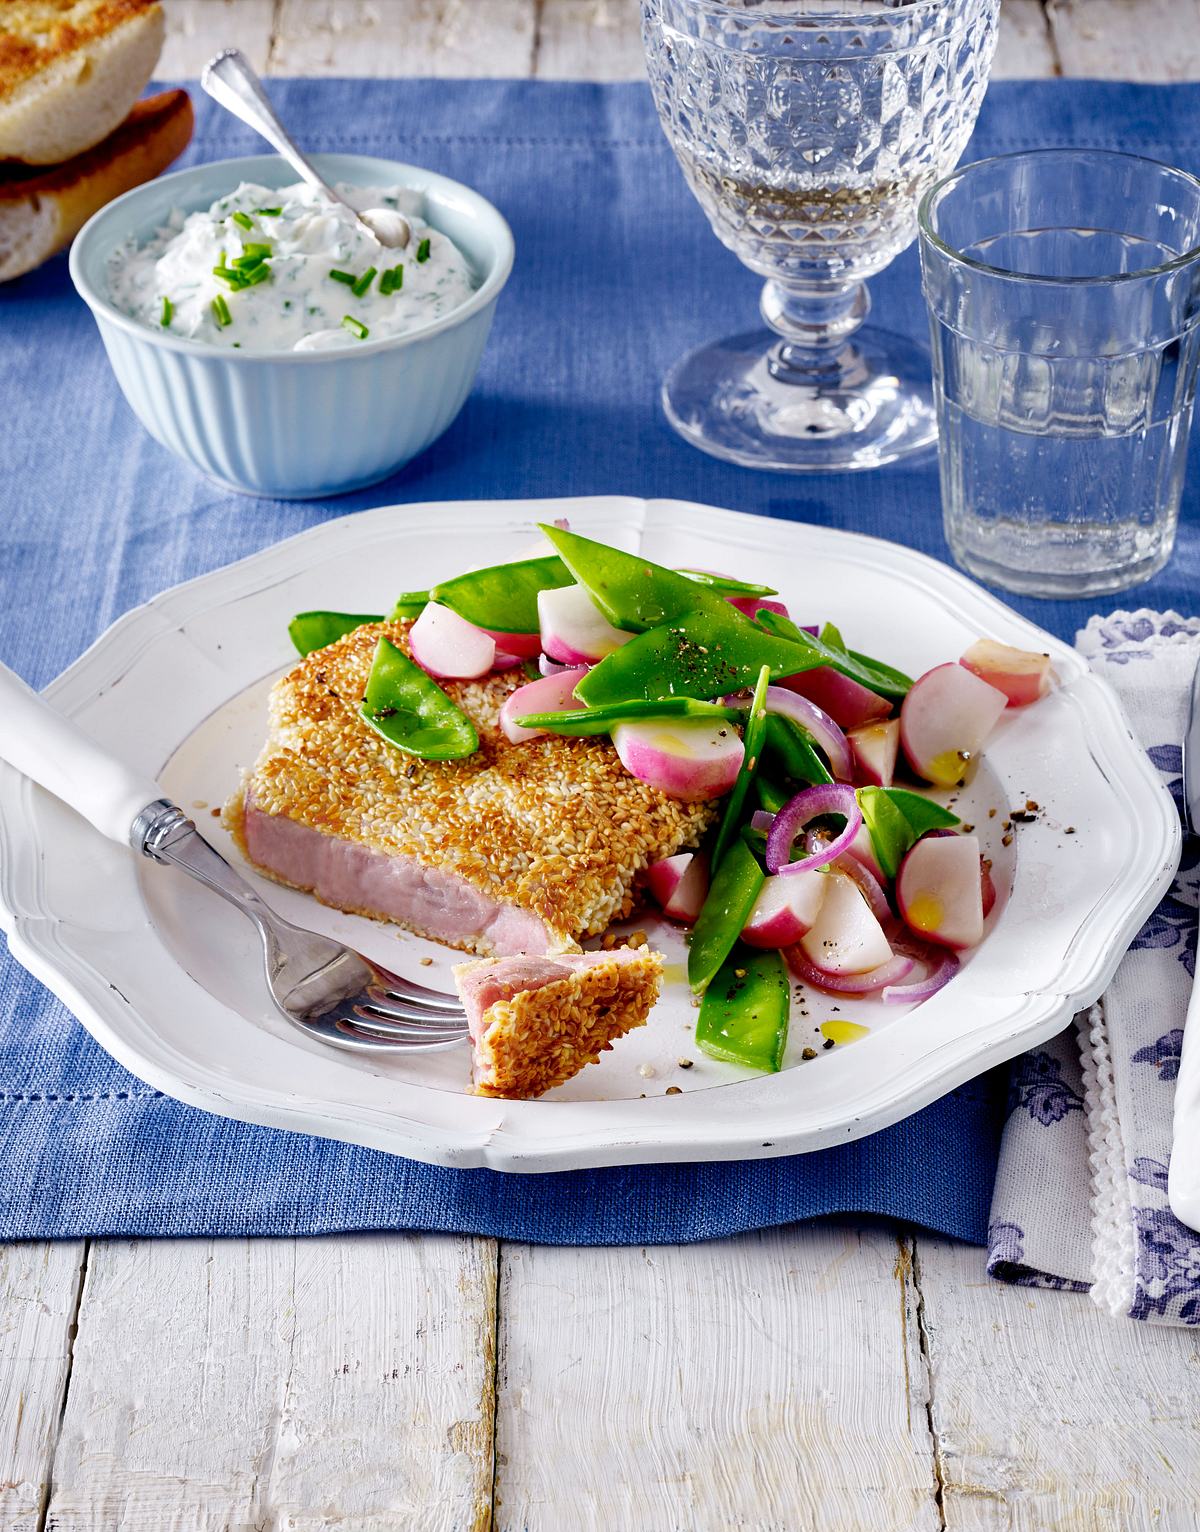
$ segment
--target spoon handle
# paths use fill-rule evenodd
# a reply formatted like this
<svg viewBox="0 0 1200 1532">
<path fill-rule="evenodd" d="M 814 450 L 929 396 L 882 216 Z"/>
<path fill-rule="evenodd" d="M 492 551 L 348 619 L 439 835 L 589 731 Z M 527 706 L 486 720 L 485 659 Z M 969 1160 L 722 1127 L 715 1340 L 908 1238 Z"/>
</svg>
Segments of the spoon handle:
<svg viewBox="0 0 1200 1532">
<path fill-rule="evenodd" d="M 206 64 L 201 75 L 201 87 L 221 105 L 260 134 L 292 167 L 303 179 L 334 201 L 340 200 L 293 141 L 275 112 L 257 76 L 240 51 L 226 48 Z"/>
</svg>

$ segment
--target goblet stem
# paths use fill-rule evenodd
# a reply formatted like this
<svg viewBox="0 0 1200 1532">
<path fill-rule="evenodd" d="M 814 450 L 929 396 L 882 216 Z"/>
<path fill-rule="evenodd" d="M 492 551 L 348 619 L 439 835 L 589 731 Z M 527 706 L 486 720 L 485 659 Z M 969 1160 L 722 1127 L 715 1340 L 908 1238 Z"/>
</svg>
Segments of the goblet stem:
<svg viewBox="0 0 1200 1532">
<path fill-rule="evenodd" d="M 782 383 L 821 384 L 846 375 L 850 358 L 847 354 L 847 341 L 860 328 L 870 311 L 870 297 L 864 282 L 796 288 L 786 287 L 774 280 L 766 281 L 760 301 L 761 316 L 782 341 L 772 349 L 767 363 L 772 376 Z"/>
</svg>

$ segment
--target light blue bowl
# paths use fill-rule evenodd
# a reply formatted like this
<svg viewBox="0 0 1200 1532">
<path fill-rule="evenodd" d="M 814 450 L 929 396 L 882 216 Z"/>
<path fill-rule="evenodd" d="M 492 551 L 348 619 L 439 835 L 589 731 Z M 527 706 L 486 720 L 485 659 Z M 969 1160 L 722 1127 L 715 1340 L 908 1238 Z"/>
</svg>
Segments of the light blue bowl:
<svg viewBox="0 0 1200 1532">
<path fill-rule="evenodd" d="M 463 250 L 480 283 L 463 306 L 409 335 L 326 351 L 259 353 L 221 350 L 145 326 L 118 311 L 109 300 L 107 263 L 113 250 L 132 236 L 145 242 L 177 206 L 186 212 L 202 209 L 244 180 L 272 187 L 295 183 L 295 174 L 280 158 L 266 155 L 208 163 L 153 180 L 121 196 L 94 215 L 76 237 L 69 256 L 72 281 L 94 314 L 116 379 L 134 412 L 155 439 L 223 485 L 244 493 L 281 498 L 315 498 L 342 493 L 387 477 L 432 443 L 454 420 L 471 389 L 499 295 L 512 267 L 515 246 L 507 222 L 486 199 L 457 181 L 404 163 L 356 154 L 327 154 L 313 159 L 330 183 L 416 188 L 425 194 L 424 218 Z"/>
</svg>

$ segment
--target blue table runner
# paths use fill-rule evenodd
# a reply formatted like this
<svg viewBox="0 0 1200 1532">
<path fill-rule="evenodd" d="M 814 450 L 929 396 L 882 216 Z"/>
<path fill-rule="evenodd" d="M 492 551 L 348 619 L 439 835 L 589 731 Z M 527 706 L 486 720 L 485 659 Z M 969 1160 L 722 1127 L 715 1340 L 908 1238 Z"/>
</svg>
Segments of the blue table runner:
<svg viewBox="0 0 1200 1532">
<path fill-rule="evenodd" d="M 665 366 L 694 343 L 755 325 L 759 284 L 713 237 L 664 143 L 644 85 L 308 80 L 271 83 L 272 93 L 306 146 L 407 158 L 476 185 L 510 218 L 519 253 L 474 392 L 452 430 L 391 482 L 333 501 L 293 504 L 250 500 L 218 489 L 145 436 L 117 391 L 90 316 L 69 285 L 64 256 L 0 291 L 0 659 L 43 686 L 117 617 L 158 591 L 340 514 L 378 504 L 461 498 L 619 493 L 692 499 L 774 517 L 867 531 L 945 558 L 934 458 L 858 476 L 763 476 L 718 463 L 686 446 L 667 428 L 656 402 Z M 360 1148 L 215 1118 L 155 1092 L 113 1063 L 55 999 L 0 953 L 0 1238 L 205 1234 L 286 1235 L 369 1229 L 440 1229 L 569 1244 L 672 1242 L 718 1236 L 838 1211 L 887 1215 L 979 1243 L 984 1241 L 1002 1108 L 1003 1076 L 984 1076 L 888 1131 L 814 1155 L 746 1163 L 643 1167 L 533 1176 L 438 1169 Z M 1200 171 L 1200 87 L 1071 82 L 1001 82 L 991 87 L 967 158 L 1055 143 L 1126 149 Z M 1199 481 L 1190 473 L 1176 558 L 1135 600 L 1190 613 L 1200 610 Z M 925 336 L 914 249 L 872 283 L 875 320 L 892 329 Z M 261 152 L 261 142 L 196 92 L 197 134 L 184 163 Z M 1013 601 L 1015 606 L 1068 640 L 1091 612 L 1120 603 Z"/>
</svg>

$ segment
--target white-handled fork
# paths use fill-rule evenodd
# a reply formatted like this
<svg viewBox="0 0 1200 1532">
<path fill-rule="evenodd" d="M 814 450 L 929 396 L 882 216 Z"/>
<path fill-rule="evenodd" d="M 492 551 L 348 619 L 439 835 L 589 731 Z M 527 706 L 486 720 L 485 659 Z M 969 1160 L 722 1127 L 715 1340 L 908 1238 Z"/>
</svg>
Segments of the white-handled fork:
<svg viewBox="0 0 1200 1532">
<path fill-rule="evenodd" d="M 204 838 L 155 782 L 132 771 L 49 705 L 10 670 L 0 664 L 0 757 L 77 811 L 105 836 L 161 863 L 176 866 L 230 902 L 254 923 L 262 941 L 268 987 L 278 1011 L 307 1035 L 338 1048 L 368 1052 L 429 1051 L 455 1046 L 468 1036 L 463 1008 L 455 997 L 425 988 L 384 970 L 338 942 L 296 926 L 273 912 L 257 892 Z"/>
</svg>

